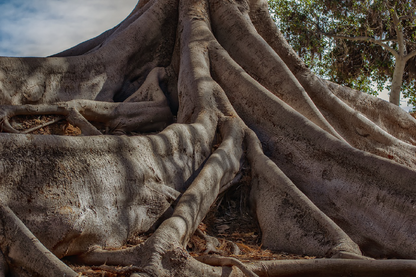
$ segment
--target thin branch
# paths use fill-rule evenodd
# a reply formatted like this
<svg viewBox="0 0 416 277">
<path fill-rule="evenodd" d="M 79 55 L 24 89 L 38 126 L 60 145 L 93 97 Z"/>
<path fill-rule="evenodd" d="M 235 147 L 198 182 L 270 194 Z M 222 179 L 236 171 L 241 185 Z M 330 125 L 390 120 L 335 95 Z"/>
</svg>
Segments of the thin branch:
<svg viewBox="0 0 416 277">
<path fill-rule="evenodd" d="M 102 135 L 102 133 L 93 125 L 78 111 L 74 108 L 72 108 L 69 113 L 67 117 L 67 121 L 71 123 L 71 124 L 80 128 L 83 135 Z"/>
<path fill-rule="evenodd" d="M 396 36 L 395 38 L 380 40 L 378 41 L 382 42 L 390 42 L 397 41 L 397 40 Z"/>
<path fill-rule="evenodd" d="M 60 121 L 64 119 L 64 117 L 58 117 L 50 121 L 44 123 L 38 126 L 22 131 L 20 132 L 23 134 L 27 134 L 37 130 L 53 124 Z"/>
<path fill-rule="evenodd" d="M 19 133 L 21 132 L 12 127 L 9 121 L 9 118 L 7 116 L 1 119 L 0 120 L 0 132 L 7 131 L 5 132 L 14 133 Z"/>
<path fill-rule="evenodd" d="M 391 9 L 394 11 L 390 13 L 392 14 L 393 24 L 397 34 L 399 50 L 399 54 L 400 56 L 404 56 L 406 51 L 405 46 L 404 36 L 400 21 L 399 17 L 395 9 Z"/>
<path fill-rule="evenodd" d="M 416 19 L 416 15 L 405 15 L 407 16 L 403 16 L 399 17 L 400 22 L 401 21 L 407 19 Z"/>
<path fill-rule="evenodd" d="M 408 19 L 416 19 L 416 9 L 414 6 L 413 9 L 410 10 L 407 14 L 408 15 L 404 15 L 400 17 L 399 18 L 400 21 Z"/>
<path fill-rule="evenodd" d="M 344 39 L 354 41 L 358 41 L 371 42 L 373 43 L 381 46 L 390 52 L 396 57 L 400 56 L 399 55 L 399 53 L 394 49 L 385 43 L 384 44 L 383 40 L 377 40 L 373 38 L 365 36 L 352 37 L 339 35 L 329 34 L 331 33 L 325 33 L 321 32 L 323 35 L 334 38 L 339 39 Z"/>
<path fill-rule="evenodd" d="M 407 44 L 415 45 L 416 47 L 416 42 L 411 41 L 407 40 L 406 41 Z"/>
<path fill-rule="evenodd" d="M 406 62 L 412 58 L 412 57 L 416 56 L 416 50 L 415 50 L 411 52 L 404 57 L 404 58 Z"/>
<path fill-rule="evenodd" d="M 394 7 L 394 5 L 390 4 L 389 1 L 384 1 L 384 5 L 388 7 L 389 9 L 393 9 Z"/>
</svg>

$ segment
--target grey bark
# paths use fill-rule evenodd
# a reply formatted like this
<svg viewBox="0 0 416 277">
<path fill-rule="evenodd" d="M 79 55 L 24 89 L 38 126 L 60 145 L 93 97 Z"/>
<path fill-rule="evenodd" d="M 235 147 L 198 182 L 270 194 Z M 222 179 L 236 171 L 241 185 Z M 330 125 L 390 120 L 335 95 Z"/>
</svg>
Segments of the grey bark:
<svg viewBox="0 0 416 277">
<path fill-rule="evenodd" d="M 389 97 L 389 101 L 394 104 L 398 106 L 400 105 L 400 96 L 401 88 L 403 80 L 403 76 L 406 64 L 406 60 L 401 56 L 400 57 L 396 57 L 395 67 L 394 69 L 392 81 L 391 89 Z"/>
<path fill-rule="evenodd" d="M 139 276 L 215 276 L 234 275 L 265 276 L 299 274 L 346 274 L 361 276 L 392 270 L 414 275 L 416 249 L 413 237 L 416 225 L 413 211 L 416 189 L 413 184 L 416 177 L 415 144 L 416 121 L 395 105 L 382 103 L 370 96 L 319 79 L 308 70 L 285 41 L 268 15 L 266 1 L 235 1 L 152 0 L 139 3 L 132 13 L 115 28 L 87 42 L 49 58 L 0 58 L 0 101 L 1 107 L 0 160 L 1 221 L 0 226 L 0 274 L 8 271 L 20 275 L 36 273 L 47 277 L 50 272 L 74 272 L 59 260 L 68 256 L 74 262 L 105 267 L 113 265 L 125 267 L 120 271 Z M 338 258 L 317 260 L 315 267 L 307 262 L 255 263 L 247 265 L 231 258 L 213 257 L 192 258 L 186 250 L 187 243 L 218 197 L 241 172 L 243 163 L 249 164 L 251 176 L 251 207 L 262 230 L 262 245 L 273 250 Z M 28 134 L 13 127 L 13 118 L 18 115 L 55 115 L 80 128 L 84 136 L 74 137 Z M 129 247 L 124 246 L 150 230 L 156 230 L 145 242 Z M 367 256 L 405 258 L 409 261 L 369 261 Z M 45 253 L 36 259 L 37 251 Z"/>
</svg>

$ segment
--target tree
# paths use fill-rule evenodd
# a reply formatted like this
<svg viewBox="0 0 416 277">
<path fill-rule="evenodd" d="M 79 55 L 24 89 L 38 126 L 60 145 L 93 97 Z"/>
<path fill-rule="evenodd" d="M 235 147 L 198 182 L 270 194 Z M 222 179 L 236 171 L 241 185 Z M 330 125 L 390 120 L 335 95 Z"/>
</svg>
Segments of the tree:
<svg viewBox="0 0 416 277">
<path fill-rule="evenodd" d="M 295 49 L 311 68 L 320 75 L 328 77 L 333 81 L 367 92 L 377 95 L 377 90 L 390 89 L 390 102 L 399 105 L 400 101 L 400 91 L 403 90 L 404 95 L 410 98 L 410 103 L 415 104 L 415 70 L 416 42 L 415 38 L 416 16 L 416 7 L 413 1 L 388 1 L 384 0 L 372 1 L 303 1 L 279 0 L 270 2 L 272 10 L 278 20 L 278 25 Z M 377 89 L 372 88 L 377 83 Z"/>
<path fill-rule="evenodd" d="M 416 272 L 415 222 L 414 209 L 416 198 L 415 119 L 396 106 L 363 93 L 320 79 L 309 70 L 287 43 L 269 15 L 267 1 L 169 0 L 139 1 L 131 14 L 116 27 L 95 38 L 49 58 L 0 58 L 0 80 L 2 121 L 0 171 L 0 274 L 9 272 L 19 276 L 78 276 L 61 258 L 88 265 L 116 265 L 132 276 L 227 276 L 232 273 L 236 275 L 303 276 L 307 274 L 329 275 L 378 276 L 394 273 L 409 277 Z M 241 180 L 241 172 L 248 172 L 251 204 L 262 232 L 262 245 L 273 250 L 335 258 L 299 261 L 259 261 L 245 264 L 233 258 L 207 255 L 194 258 L 185 250 L 188 241 L 220 194 Z M 84 136 L 32 135 L 21 129 L 17 117 L 47 115 L 65 120 L 80 129 Z M 141 243 L 127 246 L 152 229 L 152 235 Z M 410 260 L 371 260 L 367 257 L 405 258 Z"/>
</svg>

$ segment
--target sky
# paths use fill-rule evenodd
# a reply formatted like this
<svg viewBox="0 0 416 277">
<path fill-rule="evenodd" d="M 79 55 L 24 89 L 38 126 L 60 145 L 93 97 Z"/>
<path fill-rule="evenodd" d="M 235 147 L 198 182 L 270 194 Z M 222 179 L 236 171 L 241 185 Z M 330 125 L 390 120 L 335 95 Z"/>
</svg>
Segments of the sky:
<svg viewBox="0 0 416 277">
<path fill-rule="evenodd" d="M 123 20 L 133 9 L 137 3 L 137 0 L 0 0 L 0 56 L 46 56 L 54 54 L 69 48 L 77 44 L 96 36 L 113 27 Z"/>
<path fill-rule="evenodd" d="M 35 56 L 42 57 L 58 53 L 91 38 L 92 38 L 115 26 L 125 18 L 133 9 L 137 3 L 137 0 L 0 0 L 0 56 L 17 56 L 22 57 Z M 380 92 L 380 97 L 388 101 L 388 91 Z M 408 110 L 412 107 L 406 107 L 406 101 L 402 99 L 401 104 L 402 108 Z"/>
</svg>

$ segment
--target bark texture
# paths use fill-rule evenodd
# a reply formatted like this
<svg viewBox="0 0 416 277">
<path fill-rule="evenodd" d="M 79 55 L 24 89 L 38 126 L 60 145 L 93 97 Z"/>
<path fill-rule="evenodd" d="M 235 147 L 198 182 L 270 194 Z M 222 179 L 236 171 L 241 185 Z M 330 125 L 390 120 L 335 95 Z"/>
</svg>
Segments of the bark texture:
<svg viewBox="0 0 416 277">
<path fill-rule="evenodd" d="M 286 42 L 268 14 L 267 0 L 150 0 L 139 2 L 131 14 L 119 25 L 97 37 L 56 55 L 45 58 L 0 58 L 0 216 L 0 275 L 31 276 L 78 276 L 59 259 L 66 257 L 81 264 L 125 266 L 132 276 L 389 276 L 393 272 L 400 272 L 402 276 L 414 276 L 416 272 L 416 217 L 414 211 L 416 203 L 416 120 L 396 106 L 362 93 L 322 80 L 310 72 Z M 220 194 L 229 189 L 244 169 L 244 163 L 250 167 L 250 203 L 262 232 L 262 246 L 277 251 L 333 258 L 310 261 L 284 261 L 243 263 L 233 258 L 216 256 L 190 257 L 186 245 Z M 20 129 L 15 117 L 24 115 L 48 115 L 78 127 L 84 136 L 35 135 Z M 124 247 L 137 237 L 152 230 L 152 236 L 136 246 Z M 399 258 L 407 260 L 373 260 L 373 258 Z"/>
</svg>

